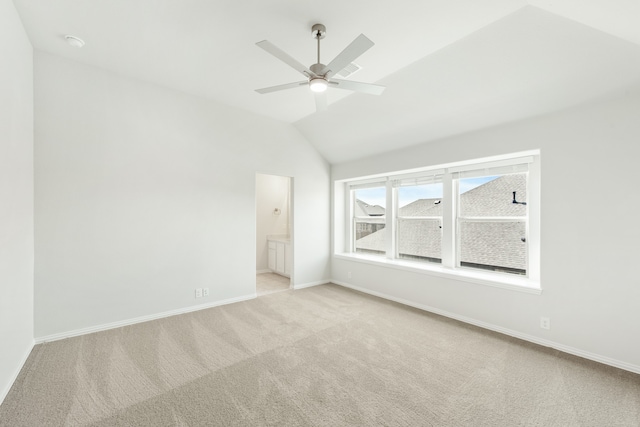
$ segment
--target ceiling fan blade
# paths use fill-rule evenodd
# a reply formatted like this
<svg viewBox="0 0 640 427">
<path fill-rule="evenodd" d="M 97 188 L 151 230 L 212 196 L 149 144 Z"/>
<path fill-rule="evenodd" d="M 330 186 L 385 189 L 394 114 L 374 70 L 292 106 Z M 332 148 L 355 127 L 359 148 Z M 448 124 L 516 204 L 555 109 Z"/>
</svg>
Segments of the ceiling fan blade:
<svg viewBox="0 0 640 427">
<path fill-rule="evenodd" d="M 318 112 L 324 111 L 328 109 L 327 100 L 327 96 L 326 92 L 321 92 L 323 93 L 314 93 L 315 98 L 316 110 Z"/>
<path fill-rule="evenodd" d="M 342 70 L 357 58 L 373 46 L 375 44 L 363 34 L 361 34 L 352 42 L 321 71 L 320 75 L 328 77 Z"/>
<path fill-rule="evenodd" d="M 330 87 L 342 89 L 355 91 L 368 94 L 375 95 L 381 95 L 386 88 L 385 86 L 376 85 L 372 84 L 353 81 L 336 79 L 332 79 L 329 83 Z"/>
<path fill-rule="evenodd" d="M 308 77 L 314 77 L 317 75 L 314 73 L 305 66 L 282 50 L 268 41 L 264 40 L 255 44 L 274 56 L 298 71 L 299 72 Z"/>
<path fill-rule="evenodd" d="M 256 92 L 263 94 L 289 89 L 305 85 L 308 85 L 308 81 L 299 81 L 301 82 L 296 82 L 280 85 L 264 88 L 260 89 L 256 89 Z"/>
</svg>

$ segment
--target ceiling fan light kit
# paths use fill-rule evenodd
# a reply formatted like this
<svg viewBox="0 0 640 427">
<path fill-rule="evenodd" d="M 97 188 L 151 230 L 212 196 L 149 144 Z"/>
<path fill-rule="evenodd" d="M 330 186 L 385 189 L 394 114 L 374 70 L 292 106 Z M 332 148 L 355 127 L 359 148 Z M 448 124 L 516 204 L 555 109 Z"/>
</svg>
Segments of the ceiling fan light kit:
<svg viewBox="0 0 640 427">
<path fill-rule="evenodd" d="M 321 24 L 314 24 L 311 31 L 312 35 L 317 41 L 317 62 L 307 67 L 265 39 L 255 44 L 304 75 L 308 80 L 296 82 L 255 90 L 262 94 L 308 85 L 311 91 L 315 93 L 316 107 L 317 111 L 321 111 L 327 108 L 326 94 L 324 93 L 329 86 L 340 89 L 344 89 L 368 94 L 379 95 L 385 90 L 384 86 L 332 78 L 335 75 L 351 65 L 352 62 L 375 44 L 365 36 L 361 34 L 327 65 L 320 63 L 320 41 L 326 36 L 326 27 Z"/>
<path fill-rule="evenodd" d="M 325 79 L 321 78 L 312 78 L 314 79 L 310 79 L 309 84 L 310 89 L 314 92 L 319 93 L 325 92 L 328 86 L 328 82 Z"/>
</svg>

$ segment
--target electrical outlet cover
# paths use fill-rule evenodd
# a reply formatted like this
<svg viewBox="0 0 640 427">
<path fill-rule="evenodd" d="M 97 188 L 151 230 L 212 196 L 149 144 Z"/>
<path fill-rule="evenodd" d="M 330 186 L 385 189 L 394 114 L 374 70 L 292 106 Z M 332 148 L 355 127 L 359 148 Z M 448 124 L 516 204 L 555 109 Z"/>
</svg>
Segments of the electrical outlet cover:
<svg viewBox="0 0 640 427">
<path fill-rule="evenodd" d="M 550 328 L 550 318 L 546 317 L 541 317 L 540 320 L 540 327 L 543 329 L 549 330 Z"/>
<path fill-rule="evenodd" d="M 209 296 L 209 288 L 203 288 L 203 293 L 202 291 L 203 297 L 205 297 Z"/>
<path fill-rule="evenodd" d="M 203 295 L 203 293 L 202 288 L 197 288 L 195 291 L 195 297 L 198 298 L 202 297 Z"/>
</svg>

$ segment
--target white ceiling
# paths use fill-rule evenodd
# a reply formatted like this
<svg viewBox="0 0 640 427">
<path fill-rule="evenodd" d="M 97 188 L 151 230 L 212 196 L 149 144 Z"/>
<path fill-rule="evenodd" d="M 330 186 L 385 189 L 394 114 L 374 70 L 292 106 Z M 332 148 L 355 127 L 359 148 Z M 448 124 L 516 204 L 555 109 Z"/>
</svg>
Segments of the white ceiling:
<svg viewBox="0 0 640 427">
<path fill-rule="evenodd" d="M 207 98 L 294 124 L 330 162 L 335 163 L 538 114 L 553 111 L 640 83 L 640 2 L 636 0 L 530 0 L 351 0 L 347 1 L 265 0 L 62 0 L 50 1 L 14 0 L 34 48 Z M 362 32 L 377 44 L 355 61 L 364 68 L 349 79 L 386 85 L 388 89 L 379 97 L 330 89 L 328 111 L 316 114 L 313 99 L 305 87 L 260 96 L 254 89 L 302 80 L 301 75 L 254 45 L 265 38 L 305 64 L 315 63 L 315 43 L 309 28 L 317 21 L 327 26 L 327 36 L 322 42 L 322 62 L 327 63 Z M 83 49 L 71 48 L 64 40 L 65 33 L 78 36 L 87 42 Z"/>
</svg>

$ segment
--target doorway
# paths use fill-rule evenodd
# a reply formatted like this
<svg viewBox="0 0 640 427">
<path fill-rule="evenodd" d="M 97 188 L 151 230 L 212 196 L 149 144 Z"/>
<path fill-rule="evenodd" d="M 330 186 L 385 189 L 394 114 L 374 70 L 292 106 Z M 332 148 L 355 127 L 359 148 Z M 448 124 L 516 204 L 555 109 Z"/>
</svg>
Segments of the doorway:
<svg viewBox="0 0 640 427">
<path fill-rule="evenodd" d="M 293 270 L 292 208 L 292 177 L 262 174 L 256 174 L 256 292 L 258 296 L 291 289 Z"/>
</svg>

